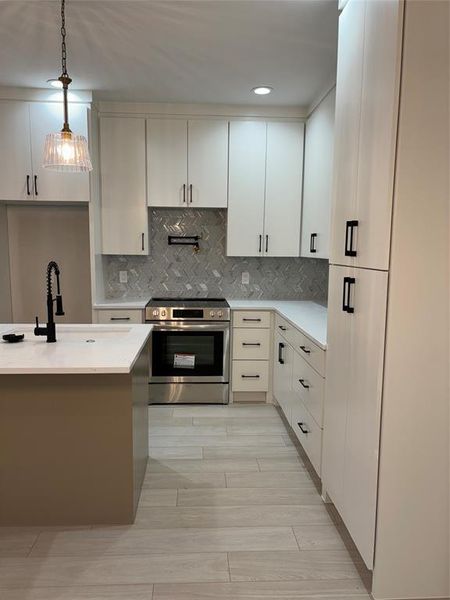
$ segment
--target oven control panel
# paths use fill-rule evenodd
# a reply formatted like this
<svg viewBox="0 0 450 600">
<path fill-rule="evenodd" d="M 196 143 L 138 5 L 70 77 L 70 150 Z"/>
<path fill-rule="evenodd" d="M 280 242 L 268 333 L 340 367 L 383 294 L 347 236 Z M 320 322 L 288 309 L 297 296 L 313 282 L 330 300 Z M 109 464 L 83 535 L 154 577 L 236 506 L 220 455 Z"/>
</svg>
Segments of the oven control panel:
<svg viewBox="0 0 450 600">
<path fill-rule="evenodd" d="M 162 321 L 166 320 L 171 321 L 230 321 L 230 308 L 205 308 L 177 307 L 152 307 L 146 306 L 146 321 Z"/>
</svg>

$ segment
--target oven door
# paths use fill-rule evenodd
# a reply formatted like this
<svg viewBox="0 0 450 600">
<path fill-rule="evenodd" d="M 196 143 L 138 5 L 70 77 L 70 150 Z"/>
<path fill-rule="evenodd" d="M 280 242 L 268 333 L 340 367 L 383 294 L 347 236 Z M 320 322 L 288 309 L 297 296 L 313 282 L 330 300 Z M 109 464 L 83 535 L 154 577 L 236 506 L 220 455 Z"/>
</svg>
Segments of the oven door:
<svg viewBox="0 0 450 600">
<path fill-rule="evenodd" d="M 150 383 L 173 383 L 192 382 L 215 383 L 229 383 L 229 347 L 230 323 L 158 322 L 154 323 L 150 338 Z"/>
</svg>

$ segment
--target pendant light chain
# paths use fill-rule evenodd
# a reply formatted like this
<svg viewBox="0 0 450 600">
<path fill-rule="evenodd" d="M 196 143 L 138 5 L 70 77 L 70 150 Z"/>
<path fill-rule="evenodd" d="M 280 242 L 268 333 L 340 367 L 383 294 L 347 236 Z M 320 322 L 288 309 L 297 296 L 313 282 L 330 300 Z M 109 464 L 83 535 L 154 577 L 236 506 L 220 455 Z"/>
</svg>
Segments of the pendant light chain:
<svg viewBox="0 0 450 600">
<path fill-rule="evenodd" d="M 67 64 L 66 41 L 65 17 L 65 0 L 61 0 L 61 31 L 62 43 L 61 47 L 62 53 L 62 75 L 68 75 L 67 70 Z"/>
</svg>

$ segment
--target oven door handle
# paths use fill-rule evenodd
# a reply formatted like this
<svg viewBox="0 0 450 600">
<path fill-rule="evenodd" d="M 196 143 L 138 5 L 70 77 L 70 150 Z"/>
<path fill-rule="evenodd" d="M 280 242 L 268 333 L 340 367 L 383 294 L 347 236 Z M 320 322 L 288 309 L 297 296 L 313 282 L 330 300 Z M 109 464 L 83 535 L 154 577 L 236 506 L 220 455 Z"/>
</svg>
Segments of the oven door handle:
<svg viewBox="0 0 450 600">
<path fill-rule="evenodd" d="M 176 330 L 184 332 L 194 331 L 228 331 L 230 328 L 230 322 L 218 323 L 201 323 L 189 324 L 181 322 L 159 323 L 155 324 L 147 321 L 146 323 L 154 326 L 152 331 L 161 332 L 172 332 Z"/>
</svg>

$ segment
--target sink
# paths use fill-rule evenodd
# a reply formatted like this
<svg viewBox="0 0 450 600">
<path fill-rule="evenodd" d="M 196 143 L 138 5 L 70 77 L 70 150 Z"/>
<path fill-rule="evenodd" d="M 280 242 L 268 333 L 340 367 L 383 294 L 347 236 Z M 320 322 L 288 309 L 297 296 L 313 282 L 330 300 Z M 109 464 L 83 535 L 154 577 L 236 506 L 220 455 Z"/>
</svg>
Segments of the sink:
<svg viewBox="0 0 450 600">
<path fill-rule="evenodd" d="M 69 325 L 57 325 L 56 330 L 57 341 L 62 343 L 67 342 L 80 342 L 89 343 L 100 342 L 117 338 L 123 338 L 127 336 L 132 328 L 125 326 L 117 325 L 110 327 L 92 325 L 84 327 L 73 327 Z M 7 333 L 25 333 L 25 341 L 35 341 L 39 342 L 43 339 L 34 336 L 34 326 L 26 325 L 28 326 L 13 328 Z"/>
</svg>

